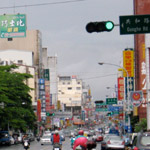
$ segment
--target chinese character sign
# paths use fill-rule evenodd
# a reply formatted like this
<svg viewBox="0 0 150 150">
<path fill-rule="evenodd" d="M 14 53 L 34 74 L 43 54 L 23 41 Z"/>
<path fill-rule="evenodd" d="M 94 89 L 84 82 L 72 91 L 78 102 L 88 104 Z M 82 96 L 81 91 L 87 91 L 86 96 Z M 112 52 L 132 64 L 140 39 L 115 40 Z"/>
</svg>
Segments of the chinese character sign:
<svg viewBox="0 0 150 150">
<path fill-rule="evenodd" d="M 124 73 L 124 77 L 127 77 L 127 73 L 125 72 L 127 71 L 128 72 L 128 76 L 130 77 L 134 77 L 134 51 L 132 50 L 127 50 L 123 51 L 123 65 L 126 70 L 126 71 L 124 69 L 123 71 Z"/>
<path fill-rule="evenodd" d="M 22 37 L 26 37 L 26 15 L 24 14 L 19 14 L 15 15 L 0 15 L 0 38 L 9 38 Z"/>
<path fill-rule="evenodd" d="M 124 79 L 125 78 L 121 77 L 119 78 L 118 79 L 118 100 L 121 100 L 119 101 L 124 100 Z"/>
</svg>

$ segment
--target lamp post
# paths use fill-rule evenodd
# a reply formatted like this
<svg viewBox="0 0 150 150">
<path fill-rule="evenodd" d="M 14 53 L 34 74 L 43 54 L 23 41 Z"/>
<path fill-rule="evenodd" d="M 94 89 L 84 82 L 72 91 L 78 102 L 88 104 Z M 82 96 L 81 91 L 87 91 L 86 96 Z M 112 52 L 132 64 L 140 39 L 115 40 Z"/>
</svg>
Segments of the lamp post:
<svg viewBox="0 0 150 150">
<path fill-rule="evenodd" d="M 128 84 L 129 76 L 128 71 L 123 67 L 120 66 L 120 65 L 109 63 L 100 62 L 97 64 L 101 65 L 105 65 L 103 64 L 115 66 L 121 68 L 126 72 L 127 76 L 127 96 L 126 94 L 127 102 L 127 106 L 128 118 L 128 125 L 127 123 L 128 127 L 128 130 L 130 133 L 129 129 L 130 125 L 130 121 L 129 110 L 130 112 L 129 105 L 129 82 Z M 124 105 L 126 103 L 122 104 Z M 126 109 L 126 108 L 125 107 L 125 109 Z M 124 117 L 124 119 L 125 119 L 125 118 Z M 126 105 L 125 105 L 125 106 L 126 106 Z"/>
</svg>

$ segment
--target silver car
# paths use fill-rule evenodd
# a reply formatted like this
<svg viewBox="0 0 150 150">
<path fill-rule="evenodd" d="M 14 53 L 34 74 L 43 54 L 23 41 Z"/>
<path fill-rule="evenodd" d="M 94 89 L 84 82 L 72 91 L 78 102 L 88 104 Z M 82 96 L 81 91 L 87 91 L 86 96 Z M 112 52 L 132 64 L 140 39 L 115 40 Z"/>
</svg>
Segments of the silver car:
<svg viewBox="0 0 150 150">
<path fill-rule="evenodd" d="M 44 136 L 40 138 L 40 141 L 41 145 L 48 144 L 52 144 L 51 140 L 51 136 L 44 135 Z"/>
<path fill-rule="evenodd" d="M 108 135 L 107 135 L 101 143 L 101 150 L 113 149 L 117 150 L 115 149 L 120 149 L 124 150 L 125 148 L 125 143 L 124 139 L 119 136 L 115 135 L 110 135 L 112 134 Z"/>
</svg>

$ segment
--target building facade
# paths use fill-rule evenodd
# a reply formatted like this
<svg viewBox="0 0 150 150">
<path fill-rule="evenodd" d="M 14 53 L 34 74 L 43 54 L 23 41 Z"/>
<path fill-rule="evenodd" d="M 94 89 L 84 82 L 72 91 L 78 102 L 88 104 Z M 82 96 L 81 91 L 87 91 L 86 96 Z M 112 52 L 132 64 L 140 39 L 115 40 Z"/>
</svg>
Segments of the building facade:
<svg viewBox="0 0 150 150">
<path fill-rule="evenodd" d="M 33 107 L 35 105 L 36 107 L 36 101 L 38 97 L 38 87 L 37 80 L 38 82 L 37 78 L 38 79 L 37 75 L 36 71 L 37 73 L 37 68 L 34 66 L 33 65 L 34 59 L 33 52 L 29 51 L 19 50 L 9 49 L 11 50 L 7 49 L 9 50 L 0 50 L 0 65 L 6 65 L 17 64 L 15 65 L 19 66 L 15 71 L 22 73 L 28 73 L 32 75 L 34 77 L 29 79 L 26 82 L 26 83 L 30 88 L 35 89 L 30 91 L 30 94 L 32 98 L 32 103 Z"/>
<path fill-rule="evenodd" d="M 60 101 L 61 109 L 62 110 L 66 111 L 70 111 L 74 114 L 79 114 L 81 112 L 82 100 L 82 83 L 83 83 L 81 79 L 79 79 L 75 76 L 58 76 L 58 101 Z"/>
</svg>

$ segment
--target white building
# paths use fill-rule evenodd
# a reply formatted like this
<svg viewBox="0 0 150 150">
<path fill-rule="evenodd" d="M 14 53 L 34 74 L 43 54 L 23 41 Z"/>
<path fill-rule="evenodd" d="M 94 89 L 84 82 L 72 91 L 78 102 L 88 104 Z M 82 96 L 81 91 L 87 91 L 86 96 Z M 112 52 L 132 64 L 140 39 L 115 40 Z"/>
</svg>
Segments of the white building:
<svg viewBox="0 0 150 150">
<path fill-rule="evenodd" d="M 43 48 L 42 51 L 42 64 L 44 69 L 49 69 L 50 86 L 50 94 L 51 104 L 56 106 L 55 107 L 56 109 L 57 101 L 57 75 L 58 77 L 57 70 L 57 56 L 48 56 L 47 52 L 47 48 Z"/>
<path fill-rule="evenodd" d="M 58 79 L 58 99 L 60 102 L 62 107 L 64 107 L 64 110 L 67 111 L 72 111 L 73 113 L 80 112 L 81 112 L 82 100 L 82 81 L 81 79 L 77 79 L 77 77 L 75 76 L 59 76 Z"/>
<path fill-rule="evenodd" d="M 15 64 L 20 67 L 19 68 L 15 70 L 21 73 L 28 73 L 32 75 L 34 77 L 29 79 L 28 80 L 26 83 L 29 87 L 35 89 L 31 91 L 30 94 L 32 98 L 32 105 L 36 105 L 36 101 L 38 97 L 38 91 L 37 78 L 38 80 L 37 74 L 37 70 L 35 66 L 34 68 L 33 62 L 34 64 L 34 59 L 33 52 L 29 51 L 19 50 L 11 49 L 7 49 L 9 50 L 0 50 L 0 65 L 6 65 Z"/>
</svg>

